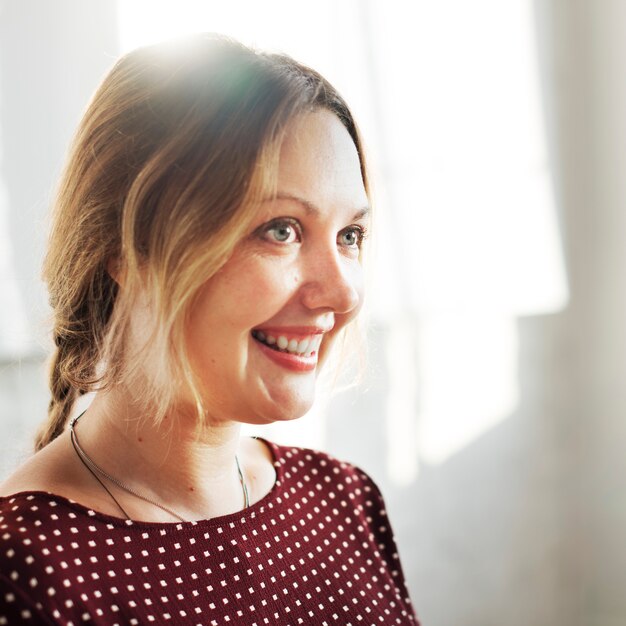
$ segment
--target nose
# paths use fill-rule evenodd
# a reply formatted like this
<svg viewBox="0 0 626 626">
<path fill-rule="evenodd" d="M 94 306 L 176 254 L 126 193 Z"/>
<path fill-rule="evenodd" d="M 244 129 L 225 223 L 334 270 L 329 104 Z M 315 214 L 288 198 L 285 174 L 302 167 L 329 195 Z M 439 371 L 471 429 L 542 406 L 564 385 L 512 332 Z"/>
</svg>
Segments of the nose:
<svg viewBox="0 0 626 626">
<path fill-rule="evenodd" d="M 301 299 L 304 305 L 311 310 L 318 309 L 324 309 L 339 314 L 356 313 L 360 307 L 363 294 L 363 279 L 361 263 L 356 259 L 343 257 L 336 248 L 334 250 L 314 251 L 305 261 L 305 265 L 302 269 L 303 283 L 301 287 Z"/>
</svg>

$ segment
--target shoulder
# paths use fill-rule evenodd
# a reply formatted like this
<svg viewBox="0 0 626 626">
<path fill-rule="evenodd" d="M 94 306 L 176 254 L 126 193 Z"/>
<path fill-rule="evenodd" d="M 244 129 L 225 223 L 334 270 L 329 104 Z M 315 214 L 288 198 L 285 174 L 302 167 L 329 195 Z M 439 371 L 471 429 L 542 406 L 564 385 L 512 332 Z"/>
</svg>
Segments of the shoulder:
<svg viewBox="0 0 626 626">
<path fill-rule="evenodd" d="M 294 471 L 303 470 L 315 470 L 324 474 L 329 474 L 337 476 L 349 476 L 356 479 L 370 481 L 372 480 L 366 472 L 355 464 L 338 458 L 327 452 L 310 448 L 283 445 L 264 440 L 271 448 L 275 461 L 286 469 Z"/>
<path fill-rule="evenodd" d="M 0 554 L 11 555 L 17 551 L 25 550 L 32 551 L 36 545 L 45 546 L 48 539 L 48 534 L 59 535 L 68 522 L 67 518 L 71 511 L 64 512 L 63 502 L 71 505 L 70 501 L 50 493 L 41 491 L 25 491 L 8 496 L 0 496 Z"/>
<path fill-rule="evenodd" d="M 54 491 L 60 480 L 70 471 L 62 454 L 62 443 L 63 435 L 44 448 L 31 456 L 14 471 L 5 481 L 0 484 L 0 497 L 7 496 L 27 491 Z"/>
<path fill-rule="evenodd" d="M 0 503 L 5 499 L 24 494 L 53 494 L 67 500 L 79 502 L 90 508 L 113 514 L 118 510 L 111 505 L 108 498 L 99 489 L 94 490 L 90 475 L 85 471 L 76 455 L 71 453 L 68 433 L 64 433 L 41 450 L 35 453 L 19 467 L 0 486 Z"/>
<path fill-rule="evenodd" d="M 292 483 L 308 485 L 318 492 L 324 492 L 339 497 L 344 496 L 352 500 L 355 505 L 360 504 L 369 508 L 376 508 L 380 509 L 383 505 L 382 495 L 377 485 L 368 473 L 355 464 L 338 459 L 330 453 L 309 448 L 288 446 L 267 442 L 272 450 L 280 479 L 287 484 Z"/>
<path fill-rule="evenodd" d="M 79 563 L 84 551 L 81 547 L 85 542 L 80 533 L 85 528 L 85 516 L 63 497 L 43 492 L 23 492 L 0 497 L 0 598 L 0 624 L 49 624 L 67 613 L 72 604 L 65 604 L 72 601 L 69 595 L 69 569 Z M 64 596 L 62 589 L 68 592 Z M 51 621 L 51 615 L 57 619 Z"/>
<path fill-rule="evenodd" d="M 83 503 L 87 507 L 108 512 L 109 502 L 84 481 L 84 476 L 80 468 L 71 465 L 71 459 L 65 459 L 58 453 L 59 449 L 55 441 L 42 450 L 36 453 L 15 470 L 0 486 L 0 516 L 4 516 L 6 524 L 10 520 L 14 520 L 16 514 L 27 522 L 30 518 L 30 513 L 37 512 L 39 506 L 48 507 L 57 505 L 56 497 L 64 501 L 74 501 Z M 41 525 L 43 521 L 39 518 L 36 524 Z"/>
<path fill-rule="evenodd" d="M 53 534 L 60 534 L 61 528 L 67 522 L 56 511 L 57 504 L 52 496 L 46 493 L 25 492 L 0 497 L 0 557 L 4 565 L 3 572 L 7 578 L 4 582 L 19 588 L 24 581 L 37 580 L 36 571 L 38 567 L 50 552 L 50 540 Z"/>
<path fill-rule="evenodd" d="M 362 546 L 367 546 L 376 559 L 384 562 L 394 578 L 401 570 L 394 536 L 382 493 L 374 481 L 363 469 L 352 463 L 340 460 L 328 453 L 311 449 L 270 444 L 276 457 L 277 473 L 282 483 L 283 492 L 289 492 L 291 500 L 298 500 L 303 511 L 308 514 L 321 514 L 327 522 L 334 520 L 337 531 L 345 537 L 359 537 Z"/>
</svg>

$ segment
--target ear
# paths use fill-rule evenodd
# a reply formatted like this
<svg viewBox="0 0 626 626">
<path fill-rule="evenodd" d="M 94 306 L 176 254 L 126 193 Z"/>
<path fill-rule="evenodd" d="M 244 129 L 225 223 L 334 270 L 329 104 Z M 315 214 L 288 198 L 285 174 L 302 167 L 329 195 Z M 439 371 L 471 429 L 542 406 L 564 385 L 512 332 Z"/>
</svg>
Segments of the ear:
<svg viewBox="0 0 626 626">
<path fill-rule="evenodd" d="M 116 283 L 121 287 L 123 287 L 125 280 L 125 271 L 121 261 L 118 257 L 113 257 L 108 260 L 107 265 L 107 272 Z"/>
</svg>

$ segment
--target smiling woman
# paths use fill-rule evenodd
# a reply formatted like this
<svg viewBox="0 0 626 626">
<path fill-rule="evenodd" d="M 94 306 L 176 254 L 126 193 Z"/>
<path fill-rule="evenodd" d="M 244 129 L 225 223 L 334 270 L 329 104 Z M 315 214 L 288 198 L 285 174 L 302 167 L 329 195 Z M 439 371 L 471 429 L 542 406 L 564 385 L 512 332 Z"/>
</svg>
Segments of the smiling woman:
<svg viewBox="0 0 626 626">
<path fill-rule="evenodd" d="M 381 494 L 366 473 L 323 453 L 239 436 L 242 423 L 264 424 L 301 417 L 313 403 L 317 378 L 334 344 L 358 314 L 363 300 L 361 249 L 368 229 L 368 185 L 360 137 L 347 105 L 324 77 L 284 55 L 258 53 L 217 35 L 199 35 L 185 41 L 142 48 L 122 58 L 101 85 L 83 119 L 59 190 L 44 272 L 55 316 L 50 413 L 37 441 L 38 452 L 0 487 L 0 552 L 6 565 L 0 573 L 0 623 L 80 623 L 300 624 L 319 623 L 416 624 Z M 96 392 L 88 410 L 76 416 L 75 401 L 85 392 Z"/>
</svg>

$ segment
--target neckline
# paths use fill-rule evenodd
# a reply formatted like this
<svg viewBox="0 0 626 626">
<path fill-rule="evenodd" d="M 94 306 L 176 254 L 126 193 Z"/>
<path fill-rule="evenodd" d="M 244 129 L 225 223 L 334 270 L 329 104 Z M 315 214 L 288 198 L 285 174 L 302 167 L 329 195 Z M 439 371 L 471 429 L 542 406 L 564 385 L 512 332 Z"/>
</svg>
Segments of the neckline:
<svg viewBox="0 0 626 626">
<path fill-rule="evenodd" d="M 110 525 L 128 528 L 137 528 L 167 530 L 177 530 L 206 528 L 231 524 L 237 521 L 244 521 L 257 517 L 273 506 L 273 502 L 279 498 L 282 490 L 283 472 L 280 446 L 262 437 L 253 437 L 265 444 L 269 450 L 272 457 L 272 463 L 276 473 L 276 479 L 270 491 L 261 499 L 247 508 L 225 515 L 212 518 L 192 521 L 157 522 L 138 520 L 130 520 L 96 510 L 66 496 L 43 490 L 27 490 L 4 496 L 0 496 L 0 503 L 9 502 L 17 498 L 22 498 L 28 500 L 34 497 L 43 498 L 74 510 L 92 520 L 97 520 Z"/>
</svg>

